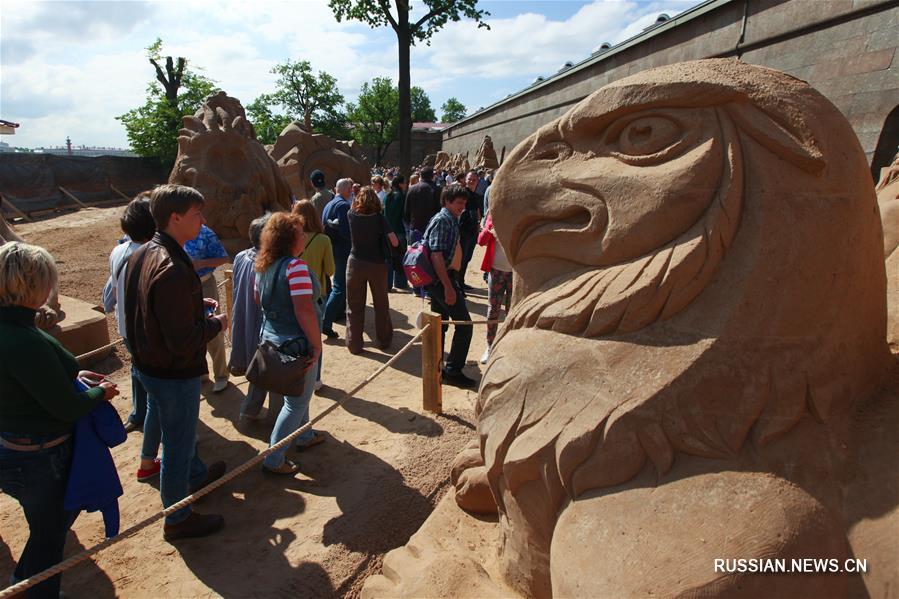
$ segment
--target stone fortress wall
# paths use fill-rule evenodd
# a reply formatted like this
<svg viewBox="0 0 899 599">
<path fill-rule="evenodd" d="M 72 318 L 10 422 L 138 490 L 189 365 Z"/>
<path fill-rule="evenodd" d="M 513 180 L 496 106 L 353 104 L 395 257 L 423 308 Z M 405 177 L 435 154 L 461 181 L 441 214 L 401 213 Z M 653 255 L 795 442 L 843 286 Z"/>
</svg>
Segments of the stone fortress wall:
<svg viewBox="0 0 899 599">
<path fill-rule="evenodd" d="M 890 165 L 899 141 L 899 1 L 884 0 L 710 0 L 639 35 L 597 54 L 457 123 L 443 132 L 443 150 L 449 154 L 470 152 L 473 156 L 486 135 L 490 135 L 500 158 L 535 130 L 556 118 L 597 89 L 613 81 L 653 67 L 702 58 L 736 56 L 749 63 L 775 68 L 808 82 L 831 100 L 849 121 L 859 139 L 876 180 L 881 168 Z"/>
</svg>

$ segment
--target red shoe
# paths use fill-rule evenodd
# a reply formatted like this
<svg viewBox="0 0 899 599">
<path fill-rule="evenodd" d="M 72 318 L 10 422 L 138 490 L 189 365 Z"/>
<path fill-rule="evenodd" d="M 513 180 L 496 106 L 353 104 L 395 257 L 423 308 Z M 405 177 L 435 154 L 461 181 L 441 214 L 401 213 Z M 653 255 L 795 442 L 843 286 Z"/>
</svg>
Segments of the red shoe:
<svg viewBox="0 0 899 599">
<path fill-rule="evenodd" d="M 140 482 L 144 482 L 149 480 L 159 475 L 161 466 L 161 462 L 160 458 L 155 458 L 152 467 L 148 469 L 139 468 L 137 472 L 137 480 Z"/>
</svg>

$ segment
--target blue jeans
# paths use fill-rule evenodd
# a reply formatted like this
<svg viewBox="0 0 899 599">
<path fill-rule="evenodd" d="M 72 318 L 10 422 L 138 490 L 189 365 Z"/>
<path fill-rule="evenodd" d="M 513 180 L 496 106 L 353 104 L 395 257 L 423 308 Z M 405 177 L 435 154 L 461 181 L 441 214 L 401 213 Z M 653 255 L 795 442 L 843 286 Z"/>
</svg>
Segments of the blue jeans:
<svg viewBox="0 0 899 599">
<path fill-rule="evenodd" d="M 132 357 L 131 376 L 132 400 L 132 410 L 128 418 L 128 421 L 143 428 L 145 422 L 147 407 L 147 394 L 139 378 L 137 370 L 133 364 L 133 353 L 126 338 L 125 345 Z"/>
<path fill-rule="evenodd" d="M 332 282 L 332 288 L 327 300 L 324 310 L 323 325 L 323 330 L 331 330 L 333 326 L 333 322 L 346 313 L 346 270 L 349 253 L 339 249 L 335 248 L 334 253 L 335 267 L 335 271 Z"/>
<path fill-rule="evenodd" d="M 264 389 L 256 387 L 253 383 L 249 383 L 246 395 L 241 404 L 240 411 L 240 415 L 258 416 L 265 402 L 266 395 L 270 396 L 270 402 L 276 400 L 280 395 Z"/>
<path fill-rule="evenodd" d="M 147 414 L 141 454 L 143 458 L 150 459 L 155 456 L 154 440 L 150 438 L 154 431 L 160 431 L 163 450 L 161 462 L 160 489 L 163 506 L 167 508 L 187 496 L 189 487 L 201 486 L 207 475 L 207 468 L 197 454 L 196 443 L 201 381 L 199 377 L 188 379 L 159 379 L 139 371 L 139 376 L 148 394 Z M 192 509 L 188 506 L 166 517 L 166 524 L 176 524 L 187 518 Z"/>
<path fill-rule="evenodd" d="M 0 489 L 20 503 L 29 527 L 29 537 L 11 578 L 11 583 L 24 580 L 62 561 L 67 533 L 79 513 L 64 510 L 64 498 L 71 462 L 73 444 L 71 440 L 51 448 L 32 452 L 22 452 L 0 447 Z M 47 598 L 58 599 L 62 575 L 58 575 L 26 591 L 29 598 Z M 11 434 L 12 438 L 28 436 Z"/>
<path fill-rule="evenodd" d="M 284 396 L 284 403 L 273 428 L 270 440 L 270 446 L 275 444 L 309 422 L 309 408 L 318 370 L 317 365 L 313 365 L 306 373 L 304 381 L 304 389 L 302 395 L 296 396 Z M 267 456 L 263 462 L 266 467 L 273 468 L 278 468 L 285 462 L 286 447 Z M 280 337 L 264 333 L 262 337 L 280 345 L 292 337 Z M 311 428 L 296 439 L 296 443 L 300 444 L 308 442 L 314 437 Z"/>
</svg>

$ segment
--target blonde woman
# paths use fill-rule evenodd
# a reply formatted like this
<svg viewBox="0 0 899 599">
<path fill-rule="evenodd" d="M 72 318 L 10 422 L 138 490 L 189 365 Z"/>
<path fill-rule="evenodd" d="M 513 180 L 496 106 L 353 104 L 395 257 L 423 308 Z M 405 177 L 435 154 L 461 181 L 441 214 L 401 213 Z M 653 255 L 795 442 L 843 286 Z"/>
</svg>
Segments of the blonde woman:
<svg viewBox="0 0 899 599">
<path fill-rule="evenodd" d="M 45 249 L 20 242 L 11 242 L 0 247 L 0 432 L 0 489 L 20 503 L 29 527 L 30 536 L 13 574 L 13 581 L 23 580 L 61 561 L 67 532 L 78 513 L 64 510 L 64 498 L 71 464 L 73 445 L 72 434 L 75 422 L 95 408 L 100 402 L 109 400 L 118 394 L 116 386 L 91 371 L 79 371 L 75 357 L 61 346 L 57 340 L 35 326 L 35 312 L 44 305 L 57 283 L 58 276 L 54 260 Z M 61 576 L 56 576 L 30 589 L 28 597 L 59 597 Z M 96 386 L 84 392 L 77 392 L 74 385 L 75 378 L 86 379 Z"/>
<path fill-rule="evenodd" d="M 314 205 L 311 201 L 304 199 L 297 202 L 292 208 L 292 212 L 303 217 L 304 221 L 304 231 L 306 239 L 305 248 L 301 257 L 307 263 L 312 274 L 317 277 L 324 296 L 330 282 L 330 278 L 335 272 L 335 262 L 330 238 L 325 234 L 322 222 Z M 324 298 L 319 298 L 316 302 L 316 307 L 319 317 L 319 327 L 322 328 L 324 309 Z M 321 374 L 323 360 L 319 358 L 317 378 L 315 385 L 316 391 L 322 387 Z"/>
</svg>

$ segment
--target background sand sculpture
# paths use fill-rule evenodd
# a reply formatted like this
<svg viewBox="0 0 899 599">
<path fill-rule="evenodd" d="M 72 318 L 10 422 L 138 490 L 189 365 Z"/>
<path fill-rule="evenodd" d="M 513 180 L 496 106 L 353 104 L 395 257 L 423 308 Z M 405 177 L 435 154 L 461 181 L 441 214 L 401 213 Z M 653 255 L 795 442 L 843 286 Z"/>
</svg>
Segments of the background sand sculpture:
<svg viewBox="0 0 899 599">
<path fill-rule="evenodd" d="M 433 165 L 436 171 L 444 170 L 448 168 L 451 160 L 450 156 L 447 152 L 439 151 L 435 157 L 435 161 Z"/>
<path fill-rule="evenodd" d="M 885 338 L 886 315 L 882 233 L 866 159 L 846 119 L 826 99 L 803 82 L 781 73 L 727 59 L 678 64 L 644 72 L 604 87 L 521 143 L 503 162 L 490 197 L 497 233 L 516 271 L 513 308 L 499 335 L 482 380 L 477 405 L 479 444 L 460 455 L 452 470 L 460 506 L 498 513 L 500 538 L 497 593 L 504 583 L 524 596 L 833 596 L 886 592 L 897 587 L 896 396 L 874 395 L 892 364 Z M 432 539 L 446 546 L 446 530 L 428 532 L 429 521 L 408 547 L 385 557 L 385 576 L 370 581 L 371 593 L 454 595 L 471 583 L 483 587 L 487 568 L 472 567 L 450 587 L 417 587 L 416 573 L 434 557 L 422 550 Z M 713 571 L 714 558 L 845 558 L 851 555 L 876 563 L 868 576 L 724 574 Z M 434 561 L 446 573 L 461 565 L 448 554 Z"/>
<path fill-rule="evenodd" d="M 887 278 L 888 327 L 887 334 L 889 343 L 899 345 L 899 250 L 899 186 L 899 154 L 897 154 L 890 166 L 882 169 L 881 177 L 876 189 L 884 234 L 884 248 Z"/>
<path fill-rule="evenodd" d="M 260 142 L 239 101 L 222 91 L 209 98 L 195 115 L 184 117 L 184 128 L 180 131 L 178 156 L 169 178 L 169 183 L 189 185 L 199 190 L 206 199 L 204 211 L 208 225 L 216 232 L 228 251 L 233 252 L 249 245 L 248 230 L 250 222 L 267 211 L 285 210 L 290 208 L 290 188 Z"/>
<path fill-rule="evenodd" d="M 366 186 L 371 178 L 371 167 L 355 144 L 336 140 L 325 135 L 312 133 L 299 122 L 294 122 L 286 127 L 279 136 L 269 153 L 288 183 L 294 195 L 299 199 L 312 197 L 316 192 L 309 179 L 309 175 L 315 170 L 323 171 L 327 186 L 333 187 L 338 178 L 348 177 Z"/>
<path fill-rule="evenodd" d="M 499 168 L 499 162 L 493 144 L 492 140 L 489 135 L 485 135 L 484 139 L 476 154 L 474 162 L 474 168 L 478 169 L 482 168 L 491 169 L 495 169 Z"/>
</svg>

